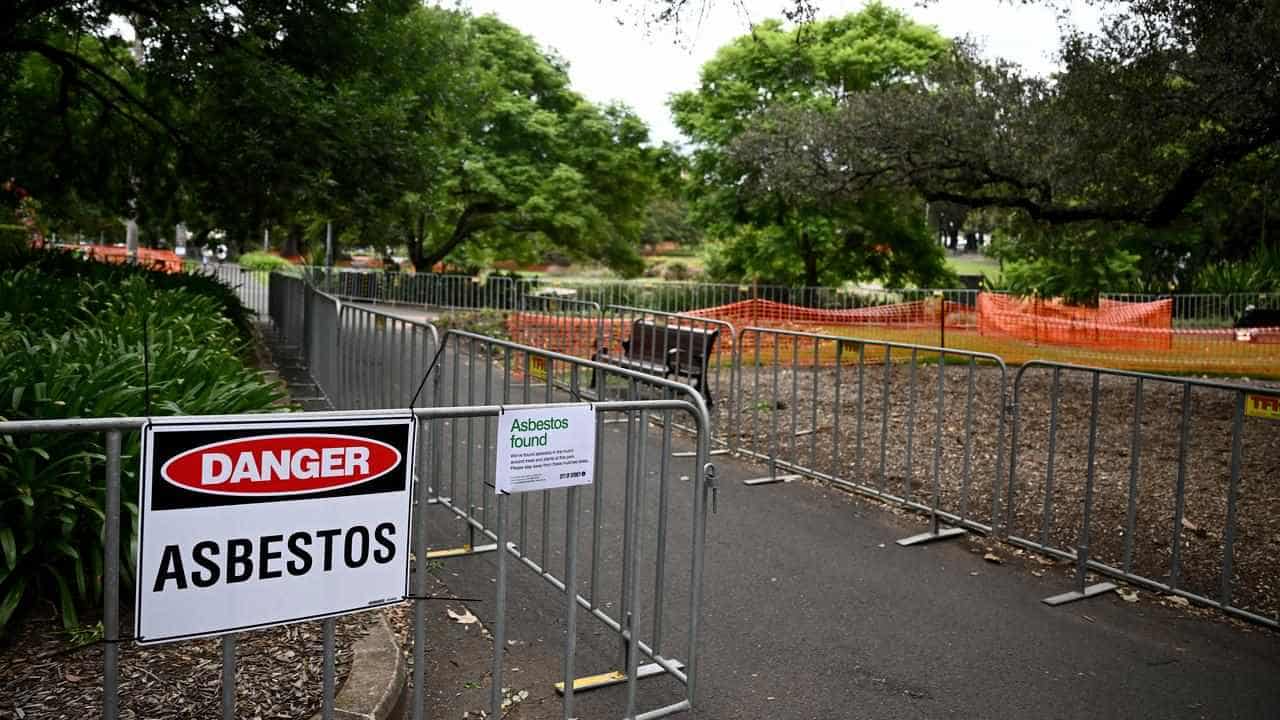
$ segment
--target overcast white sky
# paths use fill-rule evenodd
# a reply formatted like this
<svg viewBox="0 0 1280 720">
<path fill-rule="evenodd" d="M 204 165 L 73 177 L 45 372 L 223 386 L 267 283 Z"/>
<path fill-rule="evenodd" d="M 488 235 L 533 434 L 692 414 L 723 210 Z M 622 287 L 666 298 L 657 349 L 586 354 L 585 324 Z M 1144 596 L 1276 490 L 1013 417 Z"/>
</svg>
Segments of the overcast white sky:
<svg viewBox="0 0 1280 720">
<path fill-rule="evenodd" d="M 688 22 L 678 43 L 676 31 L 659 29 L 649 33 L 626 17 L 627 4 L 596 0 L 462 0 L 476 14 L 492 13 L 536 39 L 544 47 L 553 48 L 569 62 L 573 87 L 595 102 L 618 100 L 627 104 L 648 122 L 654 142 L 683 140 L 672 123 L 666 105 L 669 94 L 697 87 L 699 68 L 724 43 L 749 31 L 749 23 L 780 16 L 786 0 L 709 0 L 700 23 Z M 886 0 L 886 4 L 902 9 L 919 22 L 934 25 L 945 37 L 972 36 L 980 40 L 989 55 L 1008 58 L 1039 74 L 1053 70 L 1059 35 L 1055 13 L 1040 5 L 1025 6 L 1008 0 L 937 0 L 927 7 L 917 7 L 913 0 Z M 865 3 L 861 0 L 824 0 L 818 3 L 823 17 L 858 11 Z M 1073 0 L 1072 21 L 1092 30 L 1099 14 L 1093 8 Z"/>
</svg>

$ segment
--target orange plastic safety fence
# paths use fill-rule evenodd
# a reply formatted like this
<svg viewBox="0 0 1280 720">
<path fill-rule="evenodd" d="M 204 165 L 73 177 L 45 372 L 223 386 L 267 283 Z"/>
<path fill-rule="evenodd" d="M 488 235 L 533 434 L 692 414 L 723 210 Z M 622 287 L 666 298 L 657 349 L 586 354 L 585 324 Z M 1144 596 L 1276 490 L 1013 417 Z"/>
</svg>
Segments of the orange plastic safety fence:
<svg viewBox="0 0 1280 720">
<path fill-rule="evenodd" d="M 170 273 L 182 272 L 183 267 L 182 259 L 173 252 L 165 250 L 157 250 L 139 247 L 137 251 L 137 259 L 140 264 Z M 104 262 L 119 264 L 128 262 L 127 248 L 122 247 L 95 245 L 79 245 L 77 246 L 58 246 L 66 251 L 83 253 L 87 258 Z"/>
<path fill-rule="evenodd" d="M 1168 298 L 1151 302 L 1133 303 L 1105 300 L 1096 308 L 1073 306 L 1060 301 L 1035 298 L 1020 298 L 985 292 L 978 295 L 978 326 L 980 334 L 1011 337 L 1038 344 L 1064 345 L 1108 349 L 1128 349 L 1169 350 L 1173 344 L 1172 311 L 1174 302 Z"/>
<path fill-rule="evenodd" d="M 812 308 L 761 299 L 749 299 L 725 305 L 692 311 L 684 314 L 725 321 L 740 327 L 751 326 L 830 326 L 885 325 L 908 327 L 939 327 L 944 309 L 947 327 L 972 327 L 976 321 L 972 308 L 961 303 L 932 299 L 848 309 L 832 309 Z"/>
<path fill-rule="evenodd" d="M 508 334 L 512 341 L 586 359 L 592 358 L 598 349 L 600 328 L 600 319 L 595 317 L 523 312 L 514 312 L 507 316 L 506 323 Z M 604 320 L 604 334 L 616 337 L 622 329 L 623 321 L 616 319 Z"/>
</svg>

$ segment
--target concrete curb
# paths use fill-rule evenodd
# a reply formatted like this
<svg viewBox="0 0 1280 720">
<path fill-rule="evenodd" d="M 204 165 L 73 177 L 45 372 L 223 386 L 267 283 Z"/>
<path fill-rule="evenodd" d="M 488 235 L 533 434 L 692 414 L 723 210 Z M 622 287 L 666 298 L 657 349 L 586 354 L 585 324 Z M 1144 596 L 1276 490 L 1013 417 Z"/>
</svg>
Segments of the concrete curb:
<svg viewBox="0 0 1280 720">
<path fill-rule="evenodd" d="M 350 672 L 336 696 L 334 719 L 339 720 L 385 720 L 402 715 L 407 698 L 407 663 L 384 614 L 378 612 L 376 621 L 366 634 L 355 644 Z M 321 715 L 317 712 L 311 720 L 321 720 Z"/>
</svg>

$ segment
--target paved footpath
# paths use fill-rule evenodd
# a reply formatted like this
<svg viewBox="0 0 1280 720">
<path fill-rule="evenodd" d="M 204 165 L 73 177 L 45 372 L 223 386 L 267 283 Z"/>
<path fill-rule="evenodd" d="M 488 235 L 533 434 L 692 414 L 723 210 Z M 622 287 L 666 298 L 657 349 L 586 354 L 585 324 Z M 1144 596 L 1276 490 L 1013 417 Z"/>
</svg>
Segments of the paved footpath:
<svg viewBox="0 0 1280 720">
<path fill-rule="evenodd" d="M 1280 634 L 1162 605 L 1150 593 L 1140 592 L 1137 604 L 1113 594 L 1058 608 L 1045 607 L 1039 599 L 1070 588 L 1069 568 L 1052 567 L 1037 578 L 1042 565 L 996 545 L 1004 565 L 984 561 L 980 540 L 965 540 L 901 549 L 893 541 L 922 530 L 922 520 L 894 513 L 881 504 L 807 482 L 748 487 L 740 481 L 764 474 L 760 466 L 720 455 L 719 513 L 709 517 L 699 686 L 693 716 L 704 718 L 1009 718 L 1280 718 Z M 508 648 L 506 686 L 529 689 L 532 696 L 518 717 L 558 717 L 559 708 L 547 684 L 558 676 L 564 598 L 514 560 L 510 569 Z M 439 573 L 456 595 L 479 599 L 468 606 L 487 627 L 493 625 L 494 553 L 446 560 Z M 580 612 L 579 676 L 616 668 L 618 640 Z M 580 695 L 577 716 L 584 718 L 622 717 L 625 686 Z M 676 558 L 689 547 L 687 493 L 676 492 L 670 545 Z M 619 479 L 626 435 L 616 424 L 605 431 L 606 479 Z M 677 700 L 671 679 L 643 680 L 639 707 L 649 709 Z M 458 524 L 436 509 L 433 546 L 449 544 Z M 646 469 L 658 467 L 657 443 L 650 443 Z M 658 481 L 649 469 L 645 491 L 650 498 Z M 622 494 L 616 484 L 605 505 L 611 509 Z M 676 475 L 690 472 L 686 459 L 673 468 Z M 616 588 L 616 577 L 605 571 L 603 584 Z M 679 608 L 672 608 L 672 626 L 681 621 Z M 690 447 L 677 437 L 676 450 Z M 564 537 L 558 525 L 551 537 Z"/>
</svg>

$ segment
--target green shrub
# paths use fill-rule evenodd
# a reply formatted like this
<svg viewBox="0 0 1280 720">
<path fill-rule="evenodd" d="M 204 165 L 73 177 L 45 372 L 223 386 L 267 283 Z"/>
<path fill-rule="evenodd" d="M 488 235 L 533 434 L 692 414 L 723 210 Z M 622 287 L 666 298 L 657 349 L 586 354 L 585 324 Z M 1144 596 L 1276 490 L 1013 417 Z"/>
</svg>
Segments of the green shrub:
<svg viewBox="0 0 1280 720">
<path fill-rule="evenodd" d="M 293 264 L 278 255 L 259 251 L 242 254 L 238 260 L 240 266 L 248 270 L 265 272 L 290 270 Z"/>
<path fill-rule="evenodd" d="M 1196 274 L 1192 284 L 1195 292 L 1228 294 L 1233 293 L 1276 292 L 1280 291 L 1280 247 L 1275 248 L 1261 247 L 1248 260 L 1237 262 L 1218 262 L 1205 266 Z"/>
<path fill-rule="evenodd" d="M 1060 297 L 1072 304 L 1097 306 L 1099 292 L 1113 288 L 1132 288 L 1139 279 L 1139 256 L 1116 248 L 1106 251 L 1068 244 L 1058 254 L 1031 259 L 1007 261 L 1004 266 L 1003 283 L 1008 292 L 1023 296 Z"/>
<path fill-rule="evenodd" d="M 248 338 L 245 312 L 234 295 L 213 280 L 195 275 L 166 275 L 126 266 L 112 266 L 43 253 L 28 256 L 27 268 L 0 268 L 0 419 L 139 416 L 147 413 L 143 355 L 145 321 L 150 341 L 150 394 L 152 415 L 235 413 L 271 409 L 281 397 L 278 387 L 245 365 Z M 68 629 L 78 624 L 78 608 L 98 602 L 101 593 L 105 450 L 102 433 L 0 435 L 0 631 L 20 609 L 44 600 L 55 602 Z M 124 583 L 130 582 L 135 530 L 139 439 L 136 433 L 126 433 L 121 464 L 123 509 L 121 557 L 125 559 Z"/>
</svg>

